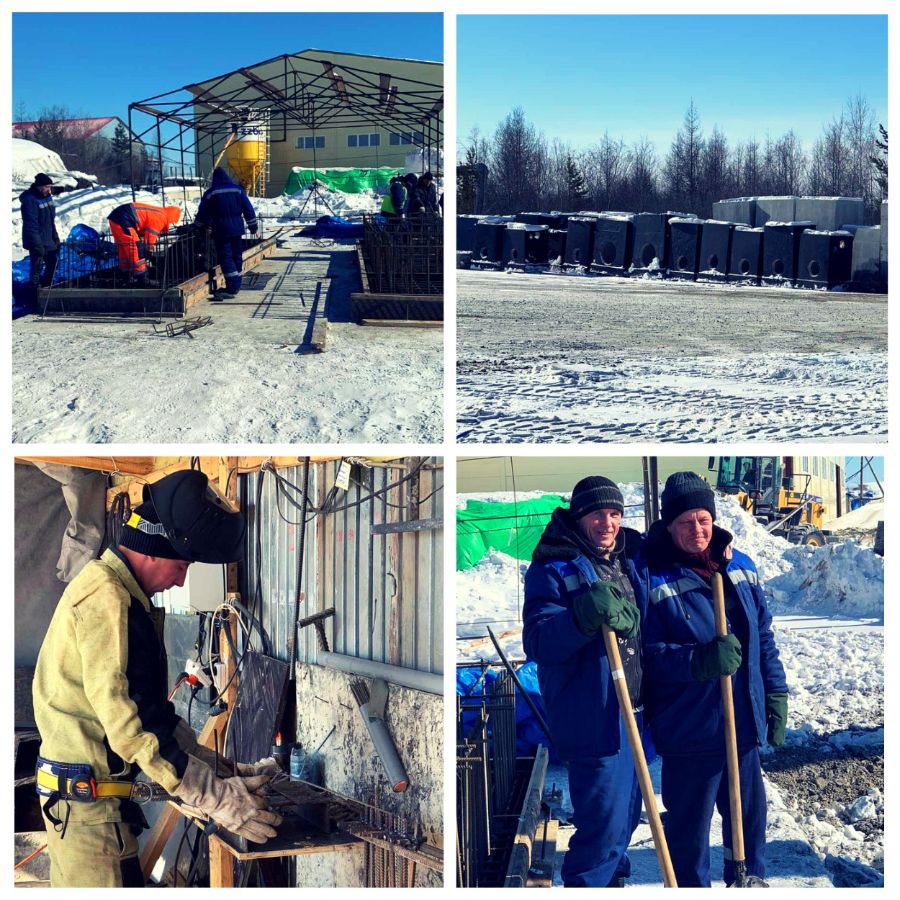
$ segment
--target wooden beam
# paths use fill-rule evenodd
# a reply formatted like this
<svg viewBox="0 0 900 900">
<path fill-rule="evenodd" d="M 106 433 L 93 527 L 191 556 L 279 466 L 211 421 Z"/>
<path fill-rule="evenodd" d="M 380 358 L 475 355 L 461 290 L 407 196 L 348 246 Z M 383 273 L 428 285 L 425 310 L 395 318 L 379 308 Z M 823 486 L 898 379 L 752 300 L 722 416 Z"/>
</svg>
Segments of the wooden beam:
<svg viewBox="0 0 900 900">
<path fill-rule="evenodd" d="M 386 327 L 409 327 L 432 328 L 443 328 L 444 324 L 443 320 L 416 320 L 394 319 L 372 319 L 364 318 L 360 321 L 360 325 Z"/>
<path fill-rule="evenodd" d="M 518 821 L 513 845 L 505 878 L 504 887 L 524 887 L 527 882 L 535 833 L 540 816 L 541 801 L 548 762 L 548 749 L 540 744 L 537 749 L 529 782 Z"/>
<path fill-rule="evenodd" d="M 124 475 L 130 475 L 145 476 L 154 470 L 154 457 L 117 457 L 55 456 L 17 456 L 15 461 L 51 463 L 105 472 L 118 472 Z"/>
<path fill-rule="evenodd" d="M 364 301 L 369 301 L 380 300 L 402 302 L 431 303 L 436 304 L 445 302 L 443 294 L 438 295 L 434 294 L 419 295 L 392 293 L 364 292 L 351 292 L 351 300 Z"/>
</svg>

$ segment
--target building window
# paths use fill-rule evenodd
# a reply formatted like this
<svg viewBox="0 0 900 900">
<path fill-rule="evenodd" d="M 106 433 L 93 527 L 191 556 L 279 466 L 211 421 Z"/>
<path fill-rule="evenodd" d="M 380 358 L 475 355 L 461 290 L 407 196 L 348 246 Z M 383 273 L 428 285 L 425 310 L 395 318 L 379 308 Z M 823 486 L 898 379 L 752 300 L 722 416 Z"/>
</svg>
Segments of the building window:
<svg viewBox="0 0 900 900">
<path fill-rule="evenodd" d="M 314 149 L 321 149 L 325 148 L 325 136 L 302 136 L 297 138 L 297 143 L 296 145 L 298 149 L 305 149 L 309 150 Z"/>
<path fill-rule="evenodd" d="M 393 146 L 408 146 L 416 143 L 420 144 L 424 143 L 424 135 L 420 132 L 400 132 L 400 133 L 390 133 L 390 144 Z"/>
<path fill-rule="evenodd" d="M 375 147 L 380 146 L 380 135 L 377 133 L 369 133 L 365 134 L 349 134 L 347 137 L 347 146 L 352 148 L 359 147 Z"/>
</svg>

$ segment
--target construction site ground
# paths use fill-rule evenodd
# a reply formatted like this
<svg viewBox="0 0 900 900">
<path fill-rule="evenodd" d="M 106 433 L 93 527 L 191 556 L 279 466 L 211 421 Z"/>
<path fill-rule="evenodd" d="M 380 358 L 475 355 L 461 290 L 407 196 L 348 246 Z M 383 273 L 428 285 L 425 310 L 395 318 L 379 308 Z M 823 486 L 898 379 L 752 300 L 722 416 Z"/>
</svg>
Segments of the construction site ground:
<svg viewBox="0 0 900 900">
<path fill-rule="evenodd" d="M 457 272 L 457 387 L 459 440 L 466 442 L 539 442 L 885 440 L 887 435 L 887 296 L 879 295 L 626 278 L 462 270 Z"/>
<path fill-rule="evenodd" d="M 185 317 L 210 316 L 212 323 L 183 336 L 156 335 L 151 321 L 24 317 L 12 323 L 13 440 L 19 442 L 248 442 L 432 442 L 442 440 L 443 369 L 442 329 L 360 326 L 350 321 L 350 293 L 361 289 L 353 243 L 319 241 L 288 231 L 275 254 L 244 275 L 244 287 L 236 299 L 217 303 L 208 299 L 190 308 Z"/>
</svg>

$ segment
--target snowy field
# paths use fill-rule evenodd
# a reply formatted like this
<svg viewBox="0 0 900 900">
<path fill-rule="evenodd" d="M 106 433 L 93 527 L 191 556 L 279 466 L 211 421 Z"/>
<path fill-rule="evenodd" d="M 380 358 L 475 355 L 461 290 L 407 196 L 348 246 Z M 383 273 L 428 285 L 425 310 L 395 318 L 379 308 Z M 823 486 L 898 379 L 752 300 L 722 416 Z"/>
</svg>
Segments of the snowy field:
<svg viewBox="0 0 900 900">
<path fill-rule="evenodd" d="M 213 323 L 184 338 L 154 334 L 152 325 L 127 322 L 70 322 L 27 316 L 12 322 L 13 372 L 13 440 L 17 442 L 187 442 L 269 443 L 358 441 L 427 443 L 441 440 L 443 416 L 442 337 L 441 329 L 373 328 L 333 322 L 328 325 L 325 353 L 299 354 L 316 278 L 334 278 L 342 256 L 349 256 L 352 248 L 333 245 L 308 283 L 290 291 L 282 267 L 277 298 L 264 288 L 254 291 L 252 279 L 236 301 L 204 302 L 190 309 L 188 316 L 211 315 Z M 287 255 L 317 252 L 310 238 L 290 237 L 284 246 Z M 275 272 L 276 260 L 265 260 L 257 269 L 263 283 L 268 272 Z"/>
<path fill-rule="evenodd" d="M 791 693 L 786 743 L 782 748 L 762 750 L 769 810 L 768 840 L 769 880 L 773 887 L 819 887 L 876 885 L 882 883 L 884 863 L 884 706 L 884 560 L 852 541 L 818 548 L 800 547 L 768 534 L 729 497 L 717 497 L 717 522 L 735 535 L 735 546 L 750 555 L 758 566 L 774 617 L 775 634 Z M 522 576 L 528 564 L 492 551 L 472 570 L 457 573 L 457 653 L 459 661 L 498 661 L 484 629 L 489 623 L 512 660 L 524 658 L 521 637 Z M 631 853 L 634 869 L 631 885 L 662 885 L 648 825 L 643 825 L 635 832 Z M 547 773 L 546 790 L 555 784 L 562 794 L 554 802 L 554 814 L 566 822 L 571 815 L 564 768 L 554 767 Z M 713 872 L 721 872 L 721 821 L 715 816 L 711 836 Z M 622 485 L 626 506 L 643 503 L 641 484 Z M 629 526 L 643 529 L 643 514 L 626 518 Z M 573 829 L 562 827 L 559 848 L 563 850 Z M 509 493 L 477 496 L 507 502 Z M 651 768 L 659 791 L 659 762 Z M 459 505 L 474 495 L 461 495 Z"/>
<path fill-rule="evenodd" d="M 457 428 L 463 442 L 539 442 L 885 440 L 887 433 L 887 299 L 873 295 L 631 279 L 457 271 L 458 305 Z"/>
</svg>

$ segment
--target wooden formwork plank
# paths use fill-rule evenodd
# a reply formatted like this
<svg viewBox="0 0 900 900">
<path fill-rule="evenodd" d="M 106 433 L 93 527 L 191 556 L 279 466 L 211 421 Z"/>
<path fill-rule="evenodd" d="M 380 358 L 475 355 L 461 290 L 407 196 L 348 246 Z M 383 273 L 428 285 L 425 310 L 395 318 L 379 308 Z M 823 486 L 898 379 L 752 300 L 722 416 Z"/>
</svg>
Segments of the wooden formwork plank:
<svg viewBox="0 0 900 900">
<path fill-rule="evenodd" d="M 535 833 L 540 817 L 541 802 L 548 761 L 548 751 L 545 746 L 539 745 L 536 752 L 532 771 L 519 818 L 503 887 L 523 887 L 527 883 L 528 873 L 531 863 Z"/>
<path fill-rule="evenodd" d="M 543 825 L 539 825 L 535 838 L 535 851 L 532 856 L 528 880 L 526 886 L 530 888 L 547 888 L 552 887 L 558 838 L 559 821 L 555 819 L 548 819 Z"/>
</svg>

